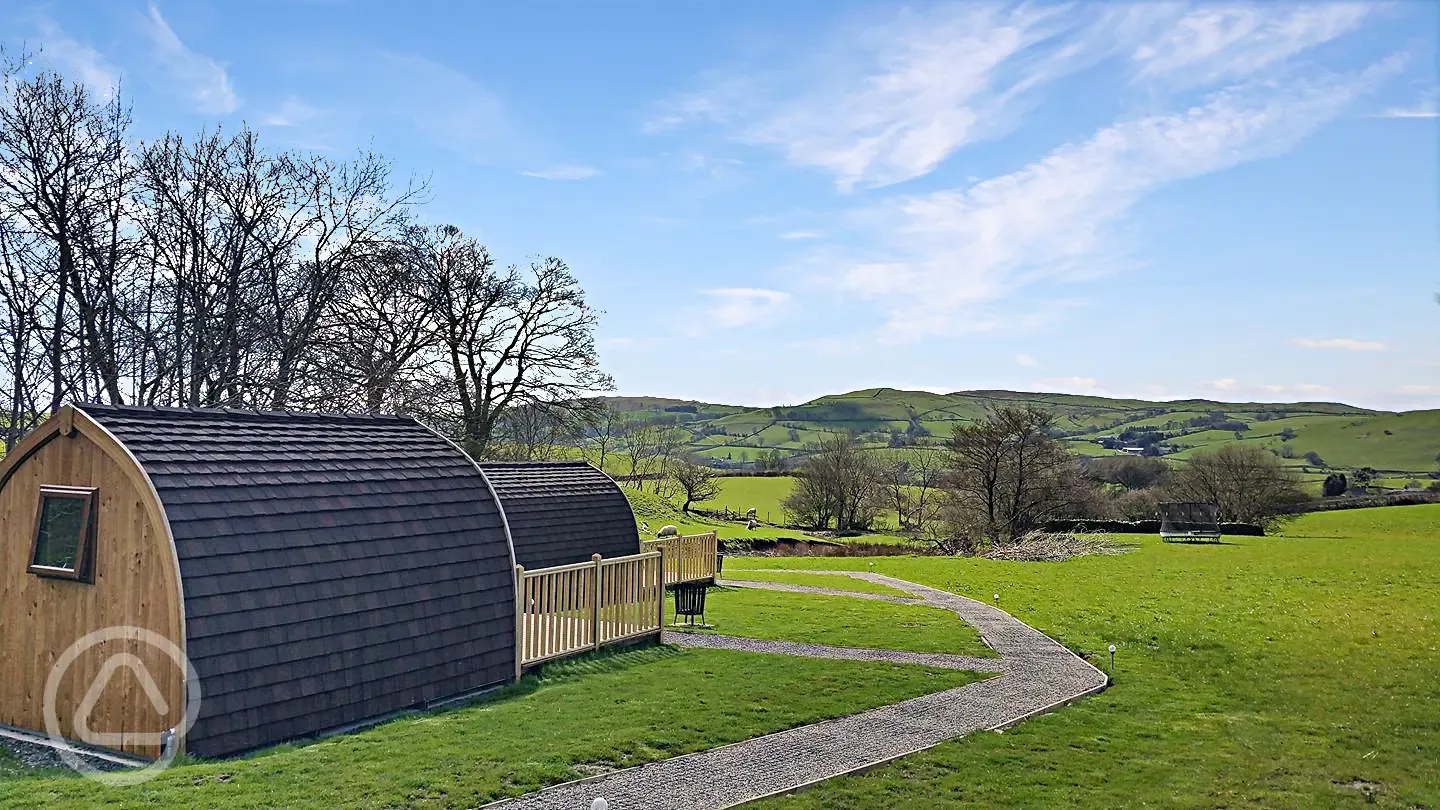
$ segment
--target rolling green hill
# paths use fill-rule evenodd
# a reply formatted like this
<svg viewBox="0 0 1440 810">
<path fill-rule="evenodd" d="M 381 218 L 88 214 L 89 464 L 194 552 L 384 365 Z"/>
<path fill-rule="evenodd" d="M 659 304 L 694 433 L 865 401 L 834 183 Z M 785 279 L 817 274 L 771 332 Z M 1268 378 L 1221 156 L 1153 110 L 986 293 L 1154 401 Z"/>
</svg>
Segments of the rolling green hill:
<svg viewBox="0 0 1440 810">
<path fill-rule="evenodd" d="M 1440 446 L 1440 410 L 1389 413 L 1328 402 L 1265 403 L 1188 400 L 1161 402 L 1076 395 L 1002 391 L 961 391 L 947 394 L 880 388 L 822 397 L 799 405 L 751 408 L 651 397 L 615 397 L 610 401 L 634 417 L 669 421 L 692 434 L 688 449 L 719 467 L 745 469 L 776 451 L 791 461 L 802 459 L 812 445 L 833 432 L 856 432 L 870 449 L 904 453 L 904 447 L 941 442 L 955 426 L 976 419 L 995 406 L 1033 404 L 1056 412 L 1067 446 L 1078 455 L 1111 455 L 1121 451 L 1115 448 L 1154 445 L 1163 456 L 1180 463 L 1196 452 L 1234 442 L 1253 443 L 1276 451 L 1309 477 L 1323 477 L 1323 470 L 1372 467 L 1395 479 L 1422 476 L 1436 470 Z"/>
</svg>

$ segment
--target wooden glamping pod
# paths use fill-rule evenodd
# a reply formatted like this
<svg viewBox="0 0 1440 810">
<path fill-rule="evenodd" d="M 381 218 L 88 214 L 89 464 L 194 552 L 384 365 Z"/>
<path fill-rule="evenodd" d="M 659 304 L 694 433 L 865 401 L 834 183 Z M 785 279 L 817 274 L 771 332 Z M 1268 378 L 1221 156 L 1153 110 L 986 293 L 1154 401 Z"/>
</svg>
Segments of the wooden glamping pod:
<svg viewBox="0 0 1440 810">
<path fill-rule="evenodd" d="M 0 517 L 4 547 L 0 584 L 0 724 L 44 732 L 47 727 L 44 695 L 53 667 L 80 638 L 109 627 L 136 627 L 79 655 L 54 685 L 57 733 L 144 757 L 159 755 L 162 729 L 179 729 L 178 749 L 202 756 L 222 756 L 338 728 L 501 684 L 516 676 L 514 559 L 501 510 L 480 469 L 451 443 L 409 418 L 83 405 L 62 410 L 0 461 Z M 200 694 L 198 715 L 187 733 L 180 719 L 192 708 L 185 669 L 138 635 L 166 640 L 188 656 Z"/>
<path fill-rule="evenodd" d="M 638 529 L 629 501 L 613 479 L 585 461 L 522 463 L 483 462 L 481 466 L 499 498 L 505 513 L 518 564 L 533 569 L 586 561 L 595 553 L 611 559 L 641 552 Z"/>
</svg>

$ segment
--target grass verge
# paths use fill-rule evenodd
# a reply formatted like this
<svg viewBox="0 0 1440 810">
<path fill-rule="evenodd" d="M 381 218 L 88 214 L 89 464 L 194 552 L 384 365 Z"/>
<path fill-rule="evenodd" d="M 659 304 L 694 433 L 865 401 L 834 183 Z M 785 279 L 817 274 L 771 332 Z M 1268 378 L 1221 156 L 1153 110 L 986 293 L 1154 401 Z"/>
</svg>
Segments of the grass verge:
<svg viewBox="0 0 1440 810">
<path fill-rule="evenodd" d="M 723 579 L 734 580 L 774 582 L 784 584 L 826 588 L 855 592 L 876 594 L 901 597 L 910 597 L 908 593 L 889 586 L 838 574 L 817 574 L 774 571 L 726 570 L 722 574 Z"/>
<path fill-rule="evenodd" d="M 708 595 L 706 619 L 715 626 L 714 632 L 749 638 L 927 653 L 932 652 L 979 656 L 995 656 L 973 628 L 950 611 L 932 607 L 897 604 L 838 596 L 802 594 L 735 588 L 717 588 Z M 673 621 L 673 601 L 667 604 L 667 622 Z"/>
<path fill-rule="evenodd" d="M 151 808 L 155 807 L 254 808 L 467 808 L 602 771 L 663 759 L 875 707 L 980 679 L 977 674 L 915 667 L 652 646 L 552 665 L 476 706 L 397 720 L 374 729 L 300 746 L 284 746 L 239 760 L 179 763 L 151 782 L 128 788 L 106 787 L 87 780 L 12 772 L 0 781 L 0 808 Z"/>
</svg>

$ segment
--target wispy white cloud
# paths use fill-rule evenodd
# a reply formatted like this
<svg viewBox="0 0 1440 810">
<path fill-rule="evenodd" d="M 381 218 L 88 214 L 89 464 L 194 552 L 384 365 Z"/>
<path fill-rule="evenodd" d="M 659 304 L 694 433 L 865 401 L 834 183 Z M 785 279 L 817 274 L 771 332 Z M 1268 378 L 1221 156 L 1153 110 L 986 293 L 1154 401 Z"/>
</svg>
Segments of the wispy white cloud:
<svg viewBox="0 0 1440 810">
<path fill-rule="evenodd" d="M 775 147 L 792 163 L 830 172 L 840 190 L 890 185 L 928 174 L 963 146 L 1007 134 L 1036 102 L 1036 92 L 1057 80 L 1113 57 L 1128 57 L 1135 80 L 1174 86 L 1197 86 L 1255 76 L 1357 28 L 1373 8 L 1367 4 L 1232 3 L 1221 6 L 1162 3 L 1109 4 L 1101 7 L 1018 3 L 945 4 L 920 11 L 906 8 L 878 20 L 872 15 L 802 48 L 789 67 L 708 75 L 700 88 L 665 100 L 642 128 L 653 133 L 700 122 L 720 124 L 742 141 Z"/>
<path fill-rule="evenodd" d="M 539 170 L 530 170 L 522 171 L 521 175 L 548 180 L 581 180 L 591 178 L 601 174 L 600 170 L 589 166 L 570 164 L 559 164 Z"/>
<path fill-rule="evenodd" d="M 1334 393 L 1335 389 L 1326 385 L 1311 383 L 1297 383 L 1293 384 L 1259 384 L 1254 387 L 1269 393 L 1280 394 L 1325 394 Z"/>
<path fill-rule="evenodd" d="M 42 16 L 37 22 L 40 31 L 41 59 L 72 79 L 81 82 L 93 93 L 103 96 L 114 92 L 120 80 L 120 71 L 98 50 L 69 36 L 52 20 Z"/>
<path fill-rule="evenodd" d="M 1239 381 L 1234 378 L 1222 378 L 1201 383 L 1201 387 L 1203 388 L 1221 391 L 1233 391 L 1239 387 Z"/>
<path fill-rule="evenodd" d="M 503 142 L 509 138 L 511 127 L 507 108 L 499 96 L 465 73 L 421 56 L 383 52 L 378 57 L 385 70 L 376 81 L 383 84 L 391 101 L 391 113 L 411 124 L 421 136 L 480 164 L 495 160 Z"/>
<path fill-rule="evenodd" d="M 1313 339 L 1303 338 L 1292 339 L 1293 344 L 1302 348 L 1342 350 L 1356 352 L 1372 352 L 1383 351 L 1388 348 L 1385 343 L 1378 341 L 1346 338 Z"/>
<path fill-rule="evenodd" d="M 816 231 L 805 231 L 792 231 L 781 234 L 780 238 L 788 240 L 811 240 L 823 238 L 823 233 Z"/>
<path fill-rule="evenodd" d="M 789 303 L 791 295 L 784 291 L 754 288 L 725 288 L 702 290 L 703 294 L 713 299 L 714 303 L 707 311 L 710 323 L 722 327 L 737 327 L 763 321 L 775 315 Z"/>
<path fill-rule="evenodd" d="M 1190 10 L 1154 38 L 1136 48 L 1131 58 L 1139 65 L 1139 78 L 1164 78 L 1190 85 L 1247 77 L 1274 66 L 1298 54 L 1355 30 L 1377 6 L 1371 3 L 1345 2 L 1341 3 L 1238 3 L 1200 6 Z"/>
<path fill-rule="evenodd" d="M 313 122 L 323 114 L 321 110 L 308 104 L 296 97 L 292 96 L 283 101 L 279 107 L 262 115 L 261 122 L 266 126 L 287 128 L 304 126 Z"/>
<path fill-rule="evenodd" d="M 852 265 L 839 277 L 842 286 L 864 297 L 886 299 L 896 305 L 886 329 L 895 337 L 913 339 L 929 334 L 955 333 L 964 329 L 966 309 L 1044 280 L 1092 274 L 1104 269 L 1121 250 L 1108 240 L 1108 229 L 1126 216 L 1136 201 L 1164 185 L 1286 152 L 1316 128 L 1340 114 L 1356 97 L 1400 67 L 1404 60 L 1391 57 L 1354 76 L 1327 75 L 1282 86 L 1267 82 L 1247 83 L 1211 94 L 1205 101 L 1180 112 L 1122 121 L 1099 131 L 1084 141 L 1063 146 L 1020 170 L 958 190 L 902 197 L 868 214 L 866 219 L 894 244 L 888 254 Z"/>
<path fill-rule="evenodd" d="M 1040 366 L 1040 364 L 1033 356 L 1022 353 L 1016 355 L 1014 359 L 1017 364 L 1024 367 L 1036 368 Z"/>
<path fill-rule="evenodd" d="M 1371 117 L 1382 118 L 1409 119 L 1430 119 L 1440 117 L 1440 91 L 1432 90 L 1423 96 L 1415 105 L 1406 107 L 1391 107 Z"/>
<path fill-rule="evenodd" d="M 179 38 L 165 19 L 156 5 L 151 3 L 143 28 L 153 45 L 155 57 L 171 78 L 192 101 L 200 112 L 208 114 L 229 114 L 239 107 L 240 101 L 233 89 L 225 68 L 213 59 L 190 49 Z"/>
</svg>

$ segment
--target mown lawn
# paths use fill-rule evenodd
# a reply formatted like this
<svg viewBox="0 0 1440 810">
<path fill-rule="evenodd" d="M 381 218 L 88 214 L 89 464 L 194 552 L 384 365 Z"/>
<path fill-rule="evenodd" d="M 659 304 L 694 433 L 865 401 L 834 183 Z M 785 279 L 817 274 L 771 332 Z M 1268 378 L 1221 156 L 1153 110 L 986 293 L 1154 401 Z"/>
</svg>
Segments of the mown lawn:
<svg viewBox="0 0 1440 810">
<path fill-rule="evenodd" d="M 1299 519 L 1279 538 L 1234 538 L 1226 545 L 1166 545 L 1144 536 L 1136 554 L 1041 564 L 910 558 L 876 558 L 874 570 L 981 598 L 1000 592 L 1003 607 L 1100 663 L 1109 642 L 1118 645 L 1117 682 L 1110 690 L 1007 731 L 948 743 L 862 776 L 835 779 L 795 796 L 756 803 L 770 808 L 1091 807 L 1360 807 L 1371 790 L 1375 807 L 1440 808 L 1440 519 L 1440 506 L 1415 506 L 1316 514 Z M 747 560 L 748 564 L 816 568 L 865 566 L 865 560 Z"/>
<path fill-rule="evenodd" d="M 994 656 L 972 627 L 950 611 L 926 606 L 897 604 L 842 596 L 803 594 L 723 587 L 709 592 L 705 619 L 715 627 L 713 632 L 750 638 L 855 647 L 866 647 L 913 652 L 937 652 L 979 656 Z M 667 604 L 667 622 L 673 622 L 673 600 Z"/>
<path fill-rule="evenodd" d="M 768 570 L 745 570 L 736 568 L 742 560 L 723 571 L 722 578 L 728 580 L 741 580 L 774 582 L 778 583 L 902 597 L 910 597 L 908 593 L 886 585 L 853 578 L 842 574 L 818 574 Z"/>
<path fill-rule="evenodd" d="M 552 666 L 479 706 L 397 720 L 372 730 L 297 747 L 282 747 L 242 760 L 177 764 L 153 781 L 136 787 L 110 788 L 76 777 L 19 774 L 0 763 L 0 808 L 176 807 L 215 808 L 467 808 L 593 773 L 595 768 L 624 767 L 693 752 L 975 681 L 980 675 L 919 667 L 822 660 L 733 652 L 653 647 Z"/>
</svg>

